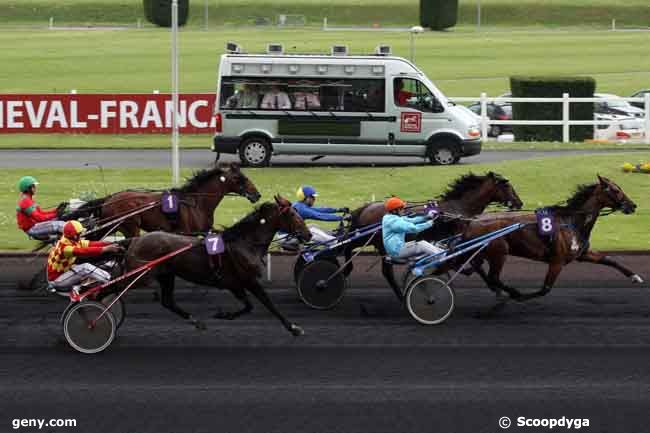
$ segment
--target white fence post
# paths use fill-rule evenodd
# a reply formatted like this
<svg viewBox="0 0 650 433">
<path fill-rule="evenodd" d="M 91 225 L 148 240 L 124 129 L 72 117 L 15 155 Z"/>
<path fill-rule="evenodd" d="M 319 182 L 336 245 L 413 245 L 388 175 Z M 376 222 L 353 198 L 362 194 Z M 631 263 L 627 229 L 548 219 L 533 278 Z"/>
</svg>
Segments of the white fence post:
<svg viewBox="0 0 650 433">
<path fill-rule="evenodd" d="M 267 252 L 267 281 L 269 281 L 270 282 L 272 278 L 271 265 L 271 254 Z"/>
<path fill-rule="evenodd" d="M 563 93 L 562 109 L 563 133 L 563 143 L 568 143 L 570 140 L 569 112 L 569 93 Z"/>
<path fill-rule="evenodd" d="M 480 96 L 480 100 L 481 132 L 482 140 L 486 140 L 488 136 L 487 113 L 487 108 L 486 93 L 482 92 Z"/>
<path fill-rule="evenodd" d="M 54 18 L 52 17 L 50 17 L 49 22 L 49 29 L 53 29 L 54 25 Z"/>
<path fill-rule="evenodd" d="M 645 129 L 644 133 L 645 135 L 645 144 L 650 144 L 650 93 L 647 93 L 644 95 L 645 99 L 645 103 L 643 104 L 643 108 L 645 108 L 645 127 L 642 129 Z"/>
</svg>

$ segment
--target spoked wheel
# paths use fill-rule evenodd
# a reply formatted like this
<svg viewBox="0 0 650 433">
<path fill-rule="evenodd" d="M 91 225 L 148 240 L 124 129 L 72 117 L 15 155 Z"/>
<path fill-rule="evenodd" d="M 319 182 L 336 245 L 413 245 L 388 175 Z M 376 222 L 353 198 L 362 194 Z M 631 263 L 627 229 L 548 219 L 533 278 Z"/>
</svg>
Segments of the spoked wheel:
<svg viewBox="0 0 650 433">
<path fill-rule="evenodd" d="M 445 280 L 431 276 L 427 276 L 417 278 L 410 283 L 407 289 L 405 300 L 407 308 L 412 317 L 419 322 L 426 325 L 433 325 L 442 323 L 450 316 L 454 309 L 455 305 L 455 294 L 452 287 L 448 285 Z"/>
<path fill-rule="evenodd" d="M 339 270 L 338 262 L 335 263 L 329 260 L 317 260 L 306 265 L 300 277 L 298 285 L 298 293 L 302 301 L 307 305 L 315 309 L 326 310 L 335 307 L 341 300 L 344 293 L 346 282 L 343 272 L 333 275 Z"/>
<path fill-rule="evenodd" d="M 110 311 L 105 311 L 105 306 L 99 302 L 91 301 L 84 301 L 76 304 L 69 308 L 66 313 L 63 322 L 63 329 L 65 337 L 69 344 L 77 351 L 88 354 L 98 353 L 106 349 L 112 342 L 115 336 L 116 328 L 116 323 L 115 319 Z"/>
<path fill-rule="evenodd" d="M 294 272 L 294 281 L 298 286 L 302 272 L 307 264 L 307 263 L 303 258 L 301 255 L 299 255 L 294 265 L 293 274 Z"/>
<path fill-rule="evenodd" d="M 112 313 L 116 323 L 116 329 L 119 329 L 124 321 L 126 314 L 126 309 L 125 304 L 122 298 L 120 298 L 113 305 L 110 309 L 111 314 Z M 100 295 L 98 299 L 100 303 L 107 307 L 109 305 L 114 301 L 117 296 L 117 293 L 109 293 L 104 295 Z"/>
</svg>

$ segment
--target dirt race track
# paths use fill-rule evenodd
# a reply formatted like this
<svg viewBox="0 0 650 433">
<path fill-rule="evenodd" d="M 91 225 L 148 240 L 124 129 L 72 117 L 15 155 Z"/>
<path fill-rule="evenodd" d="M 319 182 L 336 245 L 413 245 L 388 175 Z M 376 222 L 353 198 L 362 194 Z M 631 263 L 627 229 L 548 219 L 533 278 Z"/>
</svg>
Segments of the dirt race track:
<svg viewBox="0 0 650 433">
<path fill-rule="evenodd" d="M 589 419 L 585 432 L 647 432 L 650 379 L 650 284 L 635 285 L 611 269 L 579 263 L 565 268 L 555 289 L 545 298 L 524 304 L 510 302 L 500 311 L 489 314 L 495 298 L 475 277 L 458 279 L 456 311 L 445 324 L 429 328 L 415 323 L 380 278 L 378 266 L 366 273 L 373 257 L 360 257 L 344 301 L 333 311 L 312 311 L 299 302 L 291 281 L 291 257 L 274 258 L 270 294 L 282 312 L 305 329 L 305 336 L 294 338 L 257 302 L 253 313 L 231 322 L 210 318 L 217 308 L 232 309 L 237 305 L 228 292 L 179 285 L 178 303 L 207 322 L 208 329 L 200 332 L 152 301 L 152 289 L 140 288 L 127 296 L 128 316 L 113 345 L 101 355 L 85 356 L 72 351 L 64 341 L 58 319 L 67 301 L 17 289 L 17 281 L 26 279 L 42 262 L 24 263 L 24 259 L 0 260 L 0 387 L 3 402 L 0 431 L 11 431 L 12 418 L 77 418 L 77 428 L 50 430 L 54 432 L 455 432 L 499 432 L 498 418 L 508 415 L 514 424 L 507 431 L 551 431 L 542 427 L 517 427 L 517 417 Z M 506 268 L 505 281 L 528 291 L 541 286 L 545 266 L 511 258 Z M 650 278 L 650 256 L 625 256 L 618 259 L 642 275 Z"/>
</svg>

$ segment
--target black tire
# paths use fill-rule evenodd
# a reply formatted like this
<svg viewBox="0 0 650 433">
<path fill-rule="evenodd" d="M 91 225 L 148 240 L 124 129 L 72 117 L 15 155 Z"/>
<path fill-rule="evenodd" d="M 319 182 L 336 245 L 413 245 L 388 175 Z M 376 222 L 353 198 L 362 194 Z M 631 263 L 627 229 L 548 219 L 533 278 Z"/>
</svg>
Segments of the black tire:
<svg viewBox="0 0 650 433">
<path fill-rule="evenodd" d="M 307 263 L 300 254 L 294 265 L 294 282 L 298 285 L 300 278 L 305 267 L 309 263 Z M 328 261 L 334 264 L 338 269 L 339 265 L 338 260 L 334 257 L 324 257 L 317 260 L 323 260 Z"/>
<path fill-rule="evenodd" d="M 343 297 L 346 285 L 346 281 L 342 271 L 333 276 L 340 267 L 328 260 L 316 260 L 306 265 L 300 277 L 298 287 L 298 293 L 301 299 L 304 303 L 312 308 L 322 310 L 327 310 L 333 308 L 340 302 Z"/>
<path fill-rule="evenodd" d="M 112 313 L 116 323 L 116 329 L 120 328 L 124 321 L 126 316 L 126 309 L 125 304 L 122 297 L 111 307 L 110 312 Z M 103 294 L 98 297 L 98 301 L 104 305 L 107 306 L 112 302 L 118 294 L 116 293 L 106 293 L 108 294 Z"/>
<path fill-rule="evenodd" d="M 241 144 L 239 148 L 239 155 L 242 165 L 252 167 L 264 167 L 268 166 L 272 155 L 271 147 L 269 141 L 263 137 L 256 136 L 245 139 Z"/>
<path fill-rule="evenodd" d="M 406 306 L 409 313 L 415 320 L 424 325 L 434 325 L 442 323 L 452 314 L 455 306 L 455 294 L 452 287 L 443 279 L 431 276 L 424 276 L 411 281 L 407 289 L 405 299 Z"/>
<path fill-rule="evenodd" d="M 100 303 L 92 301 L 85 301 L 77 303 L 69 308 L 63 320 L 63 329 L 65 337 L 70 346 L 81 353 L 90 354 L 98 353 L 106 349 L 112 342 L 115 336 L 116 328 L 115 319 L 110 311 L 105 311 L 104 305 Z M 103 313 L 104 313 L 100 319 L 92 326 L 90 326 L 91 322 L 99 317 Z"/>
<path fill-rule="evenodd" d="M 489 133 L 488 135 L 492 137 L 497 137 L 502 134 L 502 129 L 500 125 L 492 125 L 490 128 Z"/>
<path fill-rule="evenodd" d="M 447 140 L 440 142 L 432 143 L 429 147 L 428 155 L 430 163 L 436 165 L 451 165 L 457 163 L 460 158 L 458 154 L 457 144 L 449 140 Z"/>
</svg>

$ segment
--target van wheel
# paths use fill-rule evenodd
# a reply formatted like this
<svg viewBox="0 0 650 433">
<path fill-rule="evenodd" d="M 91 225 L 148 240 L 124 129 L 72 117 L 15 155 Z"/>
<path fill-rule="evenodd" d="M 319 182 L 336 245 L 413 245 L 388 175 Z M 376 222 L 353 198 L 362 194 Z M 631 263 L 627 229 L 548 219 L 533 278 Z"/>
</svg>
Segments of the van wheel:
<svg viewBox="0 0 650 433">
<path fill-rule="evenodd" d="M 497 137 L 501 135 L 501 127 L 498 125 L 491 126 L 488 136 Z"/>
<path fill-rule="evenodd" d="M 461 158 L 456 154 L 455 150 L 456 146 L 449 142 L 445 142 L 435 145 L 430 145 L 429 152 L 428 152 L 430 163 L 437 165 L 449 165 L 457 163 Z"/>
<path fill-rule="evenodd" d="M 263 167 L 268 166 L 271 158 L 271 148 L 268 140 L 261 137 L 252 137 L 243 141 L 239 149 L 239 156 L 243 165 L 253 167 Z"/>
</svg>

